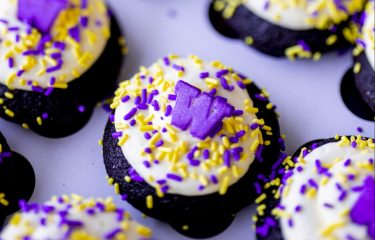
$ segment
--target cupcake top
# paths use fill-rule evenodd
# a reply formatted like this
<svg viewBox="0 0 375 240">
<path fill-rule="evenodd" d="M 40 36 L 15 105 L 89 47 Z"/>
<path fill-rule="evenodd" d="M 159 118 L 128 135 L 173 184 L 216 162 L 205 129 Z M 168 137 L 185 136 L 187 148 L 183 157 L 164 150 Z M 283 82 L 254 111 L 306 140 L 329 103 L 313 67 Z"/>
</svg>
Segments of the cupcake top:
<svg viewBox="0 0 375 240">
<path fill-rule="evenodd" d="M 104 0 L 62 0 L 56 1 L 42 0 L 38 1 L 18 0 L 1 0 L 0 5 L 0 58 L 4 60 L 0 65 L 0 82 L 10 88 L 41 92 L 55 88 L 67 88 L 67 84 L 87 71 L 99 57 L 102 53 L 110 36 L 110 20 Z"/>
<path fill-rule="evenodd" d="M 24 202 L 21 203 L 21 212 L 14 215 L 8 224 L 0 235 L 0 239 L 27 239 L 31 240 L 64 239 L 88 239 L 92 240 L 101 239 L 114 239 L 141 240 L 151 239 L 151 230 L 132 221 L 128 213 L 121 209 L 116 208 L 111 199 L 85 199 L 76 195 L 71 196 L 55 197 L 50 201 L 44 204 L 28 204 Z"/>
<path fill-rule="evenodd" d="M 363 44 L 365 48 L 365 52 L 368 60 L 373 70 L 375 71 L 375 12 L 374 14 L 375 8 L 375 1 L 372 0 L 367 3 L 366 7 L 364 24 L 362 30 L 362 34 Z"/>
<path fill-rule="evenodd" d="M 365 2 L 364 0 L 329 1 L 313 0 L 301 0 L 297 1 L 293 0 L 223 0 L 229 4 L 228 12 L 233 11 L 237 5 L 242 4 L 246 6 L 247 8 L 260 17 L 272 23 L 285 28 L 294 30 L 323 29 L 328 29 L 348 19 L 353 14 L 359 11 L 361 11 Z"/>
<path fill-rule="evenodd" d="M 225 194 L 229 186 L 235 183 L 246 173 L 263 144 L 270 144 L 263 142 L 260 128 L 271 128 L 266 126 L 263 119 L 257 119 L 255 113 L 259 110 L 253 104 L 246 89 L 246 84 L 252 84 L 250 80 L 236 73 L 230 68 L 217 61 L 207 63 L 195 56 L 183 58 L 174 55 L 159 60 L 149 68 L 141 67 L 139 72 L 132 79 L 121 83 L 111 107 L 116 110 L 111 120 L 115 125 L 116 131 L 112 137 L 118 138 L 123 154 L 133 168 L 131 176 L 124 176 L 126 181 L 145 181 L 156 189 L 159 196 L 165 193 L 171 193 L 189 196 L 204 195 L 217 192 Z M 266 99 L 263 95 L 259 93 L 259 98 Z"/>
<path fill-rule="evenodd" d="M 281 197 L 279 205 L 272 212 L 275 216 L 280 217 L 281 227 L 284 239 L 304 239 L 308 240 L 319 239 L 375 239 L 375 217 L 374 208 L 375 204 L 374 153 L 375 146 L 372 139 L 366 140 L 359 137 L 342 137 L 340 141 L 327 143 L 317 148 L 314 144 L 310 153 L 304 148 L 291 170 L 287 170 L 284 176 L 280 190 L 277 195 Z"/>
</svg>

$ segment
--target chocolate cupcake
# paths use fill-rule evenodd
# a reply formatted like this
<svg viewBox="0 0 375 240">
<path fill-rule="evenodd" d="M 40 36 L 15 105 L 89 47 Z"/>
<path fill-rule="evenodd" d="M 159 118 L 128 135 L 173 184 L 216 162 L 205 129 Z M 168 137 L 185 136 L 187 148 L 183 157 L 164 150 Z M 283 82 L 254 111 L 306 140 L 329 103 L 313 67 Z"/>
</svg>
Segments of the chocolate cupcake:
<svg viewBox="0 0 375 240">
<path fill-rule="evenodd" d="M 61 0 L 57 1 L 43 0 L 38 1 L 22 0 L 5 0 L 0 2 L 0 58 L 5 60 L 0 64 L 0 104 L 3 109 L 0 113 L 0 117 L 31 129 L 41 135 L 49 137 L 61 137 L 69 135 L 81 129 L 88 121 L 96 103 L 105 97 L 111 94 L 116 85 L 123 57 L 122 52 L 126 54 L 125 40 L 121 35 L 120 30 L 115 18 L 108 10 L 103 0 Z"/>
<path fill-rule="evenodd" d="M 360 136 L 340 137 L 314 141 L 307 144 L 298 151 L 294 156 L 285 158 L 279 173 L 283 176 L 274 179 L 270 182 L 265 184 L 265 192 L 257 199 L 258 205 L 258 214 L 255 216 L 257 239 L 270 239 L 274 240 L 299 239 L 309 240 L 314 239 L 357 239 L 366 240 L 375 239 L 375 201 L 374 152 L 375 147 L 373 139 L 364 138 Z"/>
<path fill-rule="evenodd" d="M 122 209 L 117 208 L 111 199 L 85 199 L 77 195 L 65 196 L 59 197 L 53 197 L 52 200 L 43 204 L 30 204 L 22 203 L 20 212 L 15 214 L 0 235 L 0 239 L 28 239 L 33 240 L 66 239 L 79 240 L 86 239 L 109 239 L 145 240 L 151 239 L 152 231 L 148 228 L 137 223 L 132 220 L 128 212 Z"/>
<path fill-rule="evenodd" d="M 22 156 L 12 151 L 6 141 L 3 135 L 0 132 L 0 229 L 4 222 L 5 218 L 9 215 L 15 212 L 19 209 L 18 202 L 21 200 L 29 200 L 34 190 L 35 184 L 35 177 L 33 169 L 29 162 Z"/>
<path fill-rule="evenodd" d="M 331 1 L 318 1 L 314 0 L 310 1 L 305 0 L 301 1 L 283 0 L 274 1 L 262 0 L 213 0 L 210 10 L 210 17 L 212 23 L 218 31 L 226 35 L 244 40 L 245 43 L 266 54 L 277 57 L 286 56 L 290 59 L 301 58 L 312 58 L 316 60 L 320 58 L 321 54 L 328 51 L 341 48 L 347 45 L 344 35 L 348 35 L 348 30 L 346 24 L 350 17 L 357 12 L 360 12 L 363 8 L 365 0 Z"/>
<path fill-rule="evenodd" d="M 147 215 L 169 223 L 178 231 L 187 236 L 199 238 L 208 237 L 218 234 L 229 226 L 237 212 L 252 203 L 256 195 L 258 177 L 269 174 L 272 165 L 278 158 L 282 144 L 277 117 L 272 104 L 268 99 L 268 93 L 259 89 L 252 81 L 218 61 L 205 62 L 196 56 L 181 58 L 173 54 L 158 61 L 149 68 L 141 67 L 139 72 L 132 79 L 121 83 L 111 106 L 114 111 L 107 124 L 103 140 L 104 161 L 110 183 L 114 185 L 116 193 L 121 194 L 122 198 Z"/>
</svg>

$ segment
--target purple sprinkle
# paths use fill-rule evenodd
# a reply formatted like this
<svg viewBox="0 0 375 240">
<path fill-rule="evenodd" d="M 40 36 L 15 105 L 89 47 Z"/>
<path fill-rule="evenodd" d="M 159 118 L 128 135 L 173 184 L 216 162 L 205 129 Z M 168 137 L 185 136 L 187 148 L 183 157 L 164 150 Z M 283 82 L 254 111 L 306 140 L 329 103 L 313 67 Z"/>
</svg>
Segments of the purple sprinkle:
<svg viewBox="0 0 375 240">
<path fill-rule="evenodd" d="M 162 179 L 160 180 L 155 181 L 160 185 L 163 185 L 167 183 L 168 182 L 164 179 Z"/>
<path fill-rule="evenodd" d="M 9 59 L 8 57 L 8 64 L 9 68 L 13 68 L 14 66 L 14 59 L 10 57 Z"/>
<path fill-rule="evenodd" d="M 167 105 L 165 115 L 166 117 L 170 116 L 172 112 L 172 108 L 171 105 Z"/>
<path fill-rule="evenodd" d="M 342 191 L 340 195 L 339 196 L 338 200 L 341 201 L 342 201 L 346 198 L 347 194 L 347 192 L 346 191 Z"/>
<path fill-rule="evenodd" d="M 350 166 L 351 162 L 351 159 L 347 159 L 344 163 L 345 168 L 346 167 Z"/>
<path fill-rule="evenodd" d="M 114 132 L 113 134 L 112 132 L 112 137 L 115 138 L 120 138 L 122 136 L 122 132 Z"/>
<path fill-rule="evenodd" d="M 352 147 L 355 148 L 356 148 L 357 144 L 356 141 L 353 141 L 351 144 Z"/>
<path fill-rule="evenodd" d="M 232 114 L 232 116 L 239 116 L 243 115 L 243 111 L 241 110 L 234 110 Z"/>
<path fill-rule="evenodd" d="M 185 70 L 183 66 L 180 66 L 176 64 L 173 64 L 172 66 L 175 70 L 179 71 L 183 71 L 184 73 Z"/>
<path fill-rule="evenodd" d="M 211 182 L 215 184 L 218 184 L 218 180 L 216 176 L 215 175 L 211 175 L 210 178 Z"/>
<path fill-rule="evenodd" d="M 169 190 L 169 186 L 168 185 L 164 185 L 161 189 L 162 192 L 165 193 Z"/>
<path fill-rule="evenodd" d="M 250 128 L 253 130 L 257 129 L 259 126 L 259 125 L 260 124 L 254 123 L 250 125 Z"/>
<path fill-rule="evenodd" d="M 42 116 L 43 119 L 47 119 L 49 115 L 47 114 L 49 113 L 43 113 Z"/>
<path fill-rule="evenodd" d="M 300 212 L 302 210 L 302 206 L 299 205 L 295 207 L 295 212 Z"/>
<path fill-rule="evenodd" d="M 180 182 L 184 179 L 178 175 L 169 173 L 169 174 L 166 175 L 167 178 L 175 181 Z"/>
<path fill-rule="evenodd" d="M 333 205 L 328 203 L 324 203 L 323 206 L 327 208 L 331 208 L 331 210 L 334 206 Z"/>
<path fill-rule="evenodd" d="M 177 95 L 173 94 L 169 94 L 168 97 L 169 100 L 174 101 L 177 99 Z"/>
<path fill-rule="evenodd" d="M 147 147 L 147 148 L 144 149 L 144 153 L 145 151 L 146 153 L 151 154 L 152 152 L 152 150 L 151 149 Z"/>
<path fill-rule="evenodd" d="M 143 163 L 146 168 L 150 168 L 151 166 L 150 162 L 146 161 L 143 161 Z"/>
<path fill-rule="evenodd" d="M 203 158 L 205 159 L 209 159 L 210 155 L 210 151 L 207 149 L 206 148 L 203 152 Z"/>
<path fill-rule="evenodd" d="M 125 96 L 120 100 L 125 103 L 126 102 L 130 100 L 130 97 L 131 96 L 127 95 Z"/>
<path fill-rule="evenodd" d="M 124 120 L 128 120 L 133 117 L 136 113 L 137 112 L 137 108 L 133 108 L 124 116 Z"/>
<path fill-rule="evenodd" d="M 219 78 L 229 73 L 229 70 L 225 69 L 221 70 L 216 73 L 216 77 Z"/>
<path fill-rule="evenodd" d="M 364 130 L 360 127 L 357 127 L 357 131 L 360 133 L 364 132 L 362 131 Z"/>
<path fill-rule="evenodd" d="M 162 140 L 160 140 L 156 142 L 155 145 L 156 147 L 160 147 L 164 145 L 164 141 Z"/>
<path fill-rule="evenodd" d="M 134 101 L 134 104 L 137 105 L 141 103 L 141 97 L 139 96 L 137 96 Z"/>
<path fill-rule="evenodd" d="M 228 167 L 228 169 L 231 165 L 230 151 L 228 150 L 227 149 L 224 153 L 223 157 L 224 163 L 224 165 Z"/>
<path fill-rule="evenodd" d="M 170 65 L 170 61 L 168 57 L 164 57 L 163 60 L 165 65 L 168 66 Z"/>
<path fill-rule="evenodd" d="M 78 107 L 78 111 L 82 113 L 85 112 L 85 106 L 83 105 L 79 105 Z"/>
<path fill-rule="evenodd" d="M 105 235 L 105 239 L 112 239 L 119 233 L 123 231 L 119 228 L 116 228 L 116 229 L 112 231 Z"/>
<path fill-rule="evenodd" d="M 142 103 L 138 105 L 137 104 L 137 108 L 141 110 L 147 110 L 148 109 L 148 105 L 143 103 Z"/>
<path fill-rule="evenodd" d="M 145 134 L 144 132 L 144 138 L 148 140 L 151 139 L 151 135 L 150 134 L 146 132 Z"/>
<path fill-rule="evenodd" d="M 190 165 L 196 167 L 200 165 L 200 161 L 196 159 L 192 159 L 190 160 L 189 161 Z"/>
<path fill-rule="evenodd" d="M 133 119 L 129 122 L 130 126 L 132 126 L 136 125 L 136 121 L 137 120 Z"/>
<path fill-rule="evenodd" d="M 209 77 L 209 72 L 201 72 L 199 76 L 201 79 L 205 79 L 205 78 Z"/>
<path fill-rule="evenodd" d="M 306 185 L 303 184 L 300 189 L 300 193 L 303 194 L 305 193 L 307 188 Z"/>
</svg>

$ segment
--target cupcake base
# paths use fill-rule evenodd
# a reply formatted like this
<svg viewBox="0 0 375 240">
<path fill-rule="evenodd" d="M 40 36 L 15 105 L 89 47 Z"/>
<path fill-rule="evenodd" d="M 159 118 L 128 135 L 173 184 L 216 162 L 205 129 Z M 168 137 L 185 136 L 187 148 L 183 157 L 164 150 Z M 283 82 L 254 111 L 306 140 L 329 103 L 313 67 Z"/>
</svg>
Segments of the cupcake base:
<svg viewBox="0 0 375 240">
<path fill-rule="evenodd" d="M 2 153 L 9 153 L 12 154 L 8 157 L 2 157 L 0 164 L 0 193 L 5 193 L 5 199 L 10 204 L 6 206 L 0 203 L 0 228 L 4 222 L 5 218 L 9 215 L 19 210 L 19 200 L 29 200 L 34 190 L 35 184 L 35 175 L 32 167 L 30 163 L 22 156 L 17 153 L 11 151 L 3 135 L 0 132 L 0 143 L 2 147 Z"/>
<path fill-rule="evenodd" d="M 375 79 L 374 81 L 375 72 L 369 62 L 365 52 L 362 52 L 358 57 L 354 57 L 354 59 L 353 59 L 355 63 L 360 63 L 361 67 L 361 69 L 358 74 L 354 74 L 354 78 L 356 86 L 363 99 L 371 109 L 373 112 L 373 116 L 375 116 Z"/>
<path fill-rule="evenodd" d="M 256 222 L 256 240 L 284 240 L 279 220 L 274 218 L 272 214 L 272 210 L 279 205 L 280 201 L 279 199 L 274 199 L 269 196 L 273 196 L 273 192 L 277 190 L 279 186 L 275 186 L 267 189 L 263 191 L 267 196 L 266 200 L 262 203 L 267 207 L 264 211 L 264 215 L 260 217 L 258 215 L 258 219 Z M 319 147 L 325 144 L 339 141 L 334 138 L 327 139 L 320 139 L 308 142 L 302 146 L 293 154 L 292 159 L 298 157 L 302 149 L 305 148 L 308 150 Z M 278 173 L 279 174 L 274 175 L 279 178 L 282 178 L 282 174 Z"/>
<path fill-rule="evenodd" d="M 343 101 L 346 106 L 352 113 L 361 118 L 370 121 L 374 121 L 375 112 L 372 110 L 364 100 L 362 95 L 357 86 L 358 82 L 356 82 L 352 67 L 345 74 L 341 82 L 340 90 Z M 364 89 L 366 87 L 361 86 L 361 89 Z M 360 74 L 355 74 L 358 75 Z"/>
<path fill-rule="evenodd" d="M 121 30 L 116 20 L 112 15 L 111 20 L 111 36 L 101 56 L 88 71 L 78 78 L 69 83 L 67 89 L 54 89 L 50 95 L 46 96 L 45 91 L 40 92 L 17 90 L 11 90 L 4 85 L 0 83 L 0 96 L 4 101 L 2 105 L 14 113 L 13 117 L 6 114 L 5 111 L 0 111 L 0 117 L 6 120 L 19 124 L 24 124 L 37 133 L 43 136 L 53 138 L 65 137 L 76 132 L 84 126 L 88 121 L 97 102 L 111 95 L 116 87 L 116 83 L 120 72 L 123 57 L 122 50 L 122 46 L 119 45 L 118 41 L 121 36 Z M 5 92 L 10 92 L 15 96 L 11 99 L 4 97 Z M 37 122 L 37 118 L 42 118 L 38 121 Z"/>
<path fill-rule="evenodd" d="M 264 20 L 256 15 L 243 5 L 239 5 L 232 16 L 228 19 L 223 18 L 222 12 L 214 9 L 214 1 L 210 4 L 209 12 L 211 23 L 218 32 L 223 35 L 244 40 L 250 36 L 253 40 L 252 47 L 263 53 L 276 57 L 281 57 L 285 56 L 285 52 L 289 47 L 297 45 L 302 40 L 309 46 L 312 53 L 317 52 L 325 53 L 332 50 L 346 48 L 349 44 L 344 39 L 342 35 L 342 30 L 346 24 L 341 24 L 337 26 L 334 32 L 329 30 L 319 30 L 315 29 L 302 31 L 290 30 L 276 25 Z M 326 42 L 327 38 L 333 34 L 338 35 L 338 39 L 333 45 L 327 45 Z"/>
<path fill-rule="evenodd" d="M 228 227 L 234 218 L 236 213 L 253 202 L 257 195 L 257 188 L 256 184 L 259 173 L 268 176 L 271 171 L 271 167 L 278 158 L 280 153 L 281 148 L 279 127 L 276 114 L 273 109 L 267 109 L 268 100 L 261 99 L 254 97 L 262 92 L 253 84 L 248 85 L 248 91 L 254 103 L 255 107 L 259 108 L 257 115 L 259 119 L 263 118 L 268 126 L 272 128 L 273 135 L 269 136 L 261 129 L 264 141 L 269 140 L 272 144 L 265 146 L 260 156 L 256 158 L 245 175 L 236 183 L 229 187 L 227 192 L 224 196 L 217 193 L 201 196 L 192 197 L 173 194 L 166 194 L 162 199 L 157 196 L 154 188 L 144 181 L 134 181 L 126 182 L 123 178 L 127 175 L 131 175 L 132 168 L 123 154 L 122 150 L 118 145 L 118 139 L 111 136 L 116 131 L 114 125 L 109 121 L 106 127 L 103 139 L 103 152 L 104 162 L 108 176 L 114 179 L 115 183 L 119 184 L 120 195 L 126 196 L 127 201 L 136 208 L 151 217 L 167 222 L 180 233 L 187 236 L 197 238 L 204 238 L 211 237 L 220 233 Z M 149 209 L 146 205 L 146 197 L 150 195 L 153 197 L 153 208 Z"/>
</svg>

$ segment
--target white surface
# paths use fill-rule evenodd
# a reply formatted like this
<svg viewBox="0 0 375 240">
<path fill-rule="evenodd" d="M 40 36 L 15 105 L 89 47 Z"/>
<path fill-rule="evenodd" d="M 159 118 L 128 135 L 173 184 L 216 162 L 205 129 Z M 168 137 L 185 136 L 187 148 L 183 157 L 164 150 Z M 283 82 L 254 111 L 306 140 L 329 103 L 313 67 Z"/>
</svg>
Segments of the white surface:
<svg viewBox="0 0 375 240">
<path fill-rule="evenodd" d="M 267 88 L 271 95 L 271 100 L 276 104 L 281 115 L 280 121 L 282 130 L 287 136 L 287 149 L 290 154 L 304 143 L 313 139 L 330 137 L 336 134 L 357 134 L 356 127 L 361 126 L 365 135 L 374 137 L 373 122 L 365 121 L 353 115 L 344 105 L 340 95 L 339 85 L 343 74 L 351 64 L 351 56 L 338 57 L 334 54 L 327 55 L 319 62 L 303 61 L 292 63 L 284 59 L 277 59 L 263 55 L 251 49 L 239 41 L 224 38 L 212 28 L 208 19 L 208 9 L 209 1 L 195 0 L 186 1 L 166 0 L 109 0 L 124 26 L 130 50 L 125 69 L 125 77 L 129 78 L 137 71 L 139 65 L 149 65 L 161 56 L 173 52 L 181 54 L 195 53 L 204 59 L 218 59 L 253 78 L 259 86 Z M 106 175 L 102 161 L 101 150 L 96 141 L 101 138 L 108 115 L 102 109 L 98 109 L 87 126 L 71 137 L 55 140 L 44 138 L 13 124 L 0 121 L 0 128 L 13 148 L 27 157 L 34 166 L 37 177 L 37 185 L 32 200 L 40 202 L 47 200 L 53 195 L 67 193 L 78 193 L 85 196 L 105 196 L 112 195 L 119 204 L 119 198 L 114 193 L 113 188 L 108 186 L 105 179 Z M 233 224 L 222 234 L 211 239 L 217 240 L 240 239 L 254 239 L 254 234 L 251 228 L 251 207 L 239 213 Z M 139 212 L 125 204 L 135 218 L 153 228 L 156 239 L 165 240 L 187 239 L 176 232 L 166 224 L 152 219 L 143 220 Z M 174 11 L 178 12 L 174 19 L 169 17 Z"/>
</svg>

